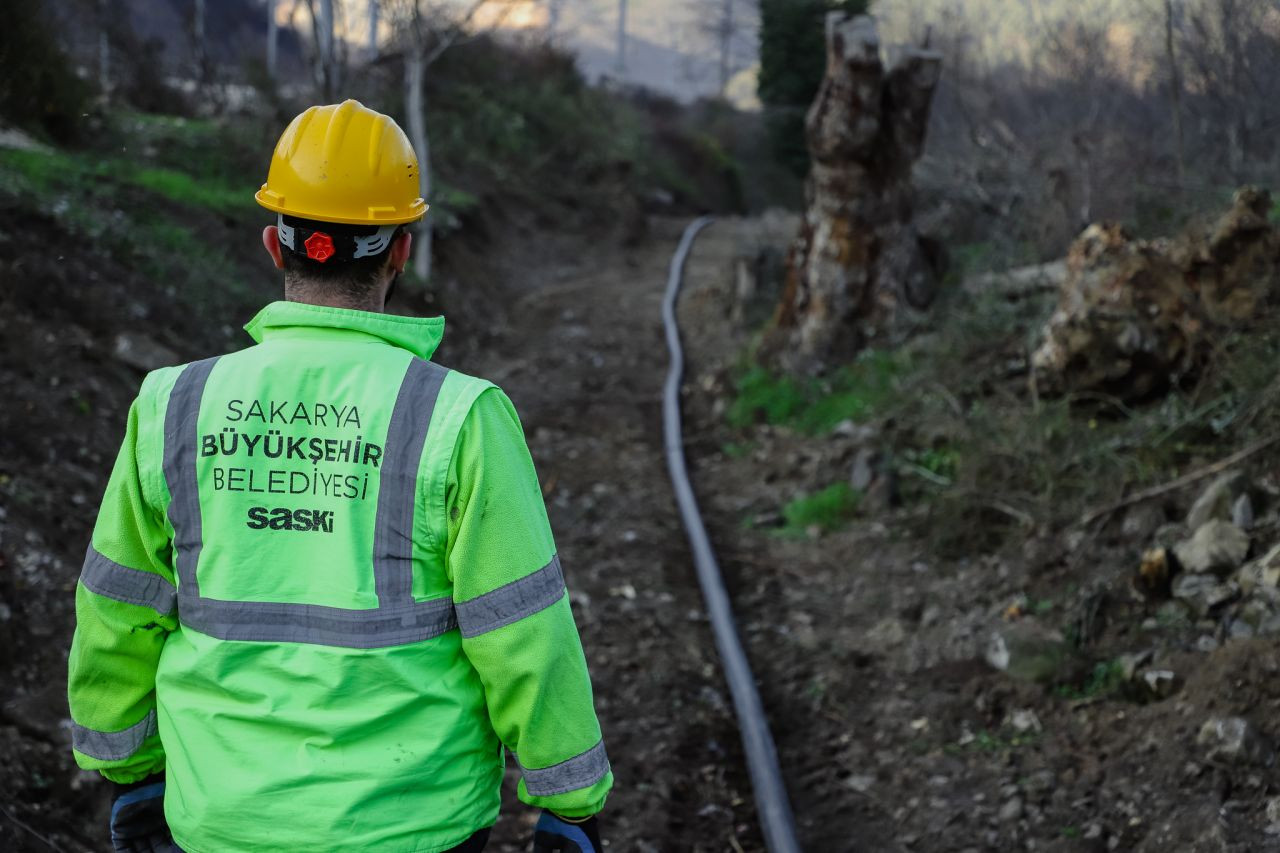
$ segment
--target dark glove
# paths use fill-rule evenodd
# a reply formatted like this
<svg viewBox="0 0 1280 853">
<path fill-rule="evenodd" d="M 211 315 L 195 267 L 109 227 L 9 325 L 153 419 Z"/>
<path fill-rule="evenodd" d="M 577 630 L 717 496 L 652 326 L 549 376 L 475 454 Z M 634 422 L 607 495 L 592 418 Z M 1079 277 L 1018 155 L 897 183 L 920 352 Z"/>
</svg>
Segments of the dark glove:
<svg viewBox="0 0 1280 853">
<path fill-rule="evenodd" d="M 549 811 L 544 810 L 535 828 L 533 853 L 603 853 L 603 846 L 600 840 L 597 817 L 593 816 L 581 822 L 572 822 L 568 819 L 561 818 Z"/>
<path fill-rule="evenodd" d="M 164 774 L 156 774 L 136 783 L 115 786 L 116 790 L 111 812 L 110 831 L 113 849 L 121 853 L 165 853 L 176 850 L 165 819 L 163 805 L 165 787 Z"/>
</svg>

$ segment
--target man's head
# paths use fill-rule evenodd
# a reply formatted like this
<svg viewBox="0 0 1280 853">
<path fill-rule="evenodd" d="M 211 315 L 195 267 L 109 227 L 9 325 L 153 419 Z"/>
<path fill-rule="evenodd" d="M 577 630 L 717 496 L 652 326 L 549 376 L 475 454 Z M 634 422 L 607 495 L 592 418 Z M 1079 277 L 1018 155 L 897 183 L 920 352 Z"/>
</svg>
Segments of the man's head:
<svg viewBox="0 0 1280 853">
<path fill-rule="evenodd" d="M 404 133 L 393 120 L 350 99 L 339 105 L 312 107 L 292 121 L 274 150 L 268 179 L 256 195 L 258 203 L 278 214 L 277 223 L 264 229 L 262 242 L 278 268 L 285 270 L 286 299 L 380 311 L 388 291 L 408 261 L 411 238 L 404 228 L 421 217 L 427 208 L 418 191 L 418 161 Z"/>
<path fill-rule="evenodd" d="M 381 310 L 395 281 L 403 272 L 409 257 L 412 237 L 403 225 L 377 226 L 344 225 L 281 215 L 277 224 L 263 229 L 263 244 L 276 266 L 284 271 L 285 296 L 287 300 L 366 310 Z"/>
</svg>

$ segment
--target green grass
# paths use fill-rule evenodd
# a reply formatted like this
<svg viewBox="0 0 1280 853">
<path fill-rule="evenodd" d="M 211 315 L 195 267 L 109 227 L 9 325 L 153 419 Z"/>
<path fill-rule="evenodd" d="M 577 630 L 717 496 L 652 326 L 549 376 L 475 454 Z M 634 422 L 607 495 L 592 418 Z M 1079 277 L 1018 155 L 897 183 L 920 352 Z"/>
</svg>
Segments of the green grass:
<svg viewBox="0 0 1280 853">
<path fill-rule="evenodd" d="M 256 188 L 252 186 L 233 187 L 196 179 L 184 173 L 165 169 L 150 168 L 137 170 L 131 175 L 125 174 L 124 179 L 176 202 L 190 207 L 201 207 L 220 213 L 233 216 L 253 209 L 253 192 Z"/>
<path fill-rule="evenodd" d="M 131 160 L 103 156 L 96 152 L 47 151 L 31 151 L 0 149 L 0 188 L 14 192 L 31 194 L 39 201 L 55 204 L 61 199 L 74 206 L 81 207 L 92 200 L 108 203 L 115 201 L 121 188 L 132 188 L 156 195 L 185 206 L 202 208 L 227 216 L 247 215 L 253 208 L 253 185 L 233 186 L 166 168 L 141 167 Z"/>
<path fill-rule="evenodd" d="M 830 377 L 823 379 L 798 378 L 776 373 L 758 364 L 751 364 L 740 371 L 734 380 L 735 396 L 726 413 L 729 424 L 737 429 L 757 423 L 790 426 L 808 434 L 816 435 L 826 433 L 844 420 L 865 421 L 894 398 L 897 386 L 895 380 L 908 366 L 902 354 L 870 349 L 851 364 L 834 371 Z"/>
<path fill-rule="evenodd" d="M 783 507 L 782 512 L 785 524 L 781 531 L 783 535 L 793 536 L 806 535 L 811 528 L 817 528 L 824 533 L 836 530 L 853 518 L 862 496 L 847 483 L 841 482 L 832 485 L 812 494 L 794 499 Z"/>
</svg>

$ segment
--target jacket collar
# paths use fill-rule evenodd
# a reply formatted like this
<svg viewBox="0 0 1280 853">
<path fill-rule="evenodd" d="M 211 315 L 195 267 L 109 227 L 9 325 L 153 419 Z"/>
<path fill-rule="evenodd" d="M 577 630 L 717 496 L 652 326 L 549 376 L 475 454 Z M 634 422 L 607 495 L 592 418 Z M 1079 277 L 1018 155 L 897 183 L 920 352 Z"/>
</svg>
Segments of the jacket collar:
<svg viewBox="0 0 1280 853">
<path fill-rule="evenodd" d="M 443 317 L 418 318 L 278 300 L 266 306 L 245 326 L 246 331 L 258 343 L 274 338 L 301 337 L 339 337 L 333 331 L 352 332 L 379 339 L 406 350 L 423 359 L 429 359 L 442 340 L 445 322 Z"/>
</svg>

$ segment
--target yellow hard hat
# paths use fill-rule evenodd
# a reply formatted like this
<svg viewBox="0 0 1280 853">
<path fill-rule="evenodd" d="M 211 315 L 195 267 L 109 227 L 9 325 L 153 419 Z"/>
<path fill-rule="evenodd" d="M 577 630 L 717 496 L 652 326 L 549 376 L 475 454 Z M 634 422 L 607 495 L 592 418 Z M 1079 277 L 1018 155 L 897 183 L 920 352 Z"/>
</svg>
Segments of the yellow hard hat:
<svg viewBox="0 0 1280 853">
<path fill-rule="evenodd" d="M 393 119 L 349 99 L 338 105 L 314 106 L 297 116 L 284 131 L 273 153 L 268 178 L 254 197 L 261 206 L 281 214 L 334 223 L 391 225 L 417 221 L 428 207 L 419 194 L 419 164 L 409 140 Z"/>
</svg>

